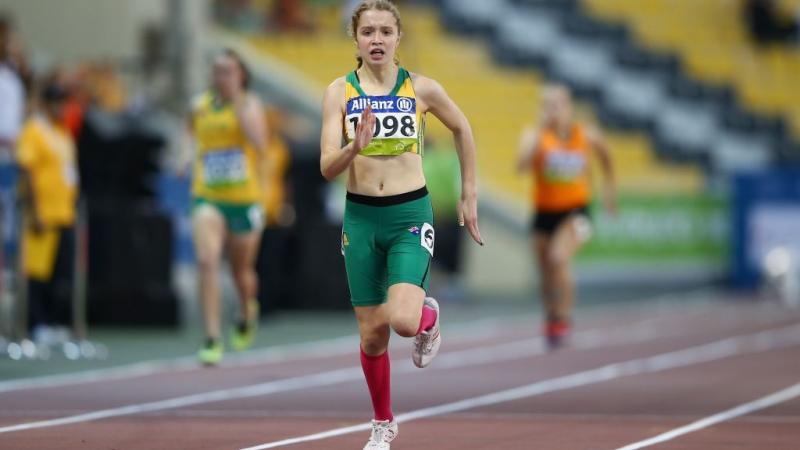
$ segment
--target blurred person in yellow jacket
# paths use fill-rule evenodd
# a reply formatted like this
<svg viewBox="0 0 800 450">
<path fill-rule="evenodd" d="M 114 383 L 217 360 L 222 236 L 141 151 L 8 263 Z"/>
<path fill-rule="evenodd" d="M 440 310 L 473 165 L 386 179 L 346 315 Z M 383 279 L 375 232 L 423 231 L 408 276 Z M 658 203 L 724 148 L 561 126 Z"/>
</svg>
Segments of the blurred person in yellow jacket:
<svg viewBox="0 0 800 450">
<path fill-rule="evenodd" d="M 74 226 L 76 219 L 76 203 L 78 195 L 78 174 L 76 162 L 76 149 L 72 136 L 64 124 L 64 105 L 69 92 L 61 85 L 52 80 L 43 87 L 40 97 L 40 110 L 26 121 L 19 136 L 16 157 L 20 169 L 24 210 L 24 224 L 21 247 L 24 273 L 28 282 L 29 324 L 35 340 L 47 341 L 52 332 L 51 326 L 68 321 L 74 247 Z"/>
</svg>

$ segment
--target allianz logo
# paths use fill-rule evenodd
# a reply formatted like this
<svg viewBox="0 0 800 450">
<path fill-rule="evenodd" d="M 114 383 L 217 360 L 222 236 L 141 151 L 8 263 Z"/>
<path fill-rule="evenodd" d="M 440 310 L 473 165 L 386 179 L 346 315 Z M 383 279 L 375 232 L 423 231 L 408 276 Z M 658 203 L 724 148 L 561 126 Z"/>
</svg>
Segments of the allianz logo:
<svg viewBox="0 0 800 450">
<path fill-rule="evenodd" d="M 405 97 L 391 98 L 383 98 L 379 99 L 367 97 L 360 97 L 352 100 L 351 107 L 351 111 L 363 111 L 368 105 L 374 110 L 398 110 L 402 112 L 411 112 L 414 108 L 414 101 L 410 98 Z"/>
</svg>

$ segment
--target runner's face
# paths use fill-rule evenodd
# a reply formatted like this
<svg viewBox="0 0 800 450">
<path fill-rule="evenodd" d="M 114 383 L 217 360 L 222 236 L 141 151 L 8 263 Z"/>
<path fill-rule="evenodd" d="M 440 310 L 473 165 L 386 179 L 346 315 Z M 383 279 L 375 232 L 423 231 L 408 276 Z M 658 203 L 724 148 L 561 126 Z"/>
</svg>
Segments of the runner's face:
<svg viewBox="0 0 800 450">
<path fill-rule="evenodd" d="M 550 88 L 543 94 L 542 107 L 546 123 L 550 126 L 561 126 L 568 125 L 572 118 L 572 112 L 571 101 L 568 92 L 560 88 Z"/>
<path fill-rule="evenodd" d="M 393 62 L 395 54 L 400 38 L 397 22 L 393 14 L 389 11 L 367 10 L 361 14 L 356 34 L 356 43 L 359 55 L 363 59 L 364 63 L 377 66 Z"/>
<path fill-rule="evenodd" d="M 224 55 L 218 57 L 214 63 L 212 73 L 213 84 L 215 89 L 224 97 L 231 98 L 242 89 L 242 74 L 239 66 L 233 58 Z"/>
</svg>

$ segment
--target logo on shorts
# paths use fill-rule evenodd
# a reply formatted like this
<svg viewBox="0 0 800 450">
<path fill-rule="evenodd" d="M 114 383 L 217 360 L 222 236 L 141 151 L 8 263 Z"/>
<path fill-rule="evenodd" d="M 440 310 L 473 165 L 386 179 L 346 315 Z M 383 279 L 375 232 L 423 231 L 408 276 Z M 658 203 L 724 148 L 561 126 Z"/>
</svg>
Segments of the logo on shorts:
<svg viewBox="0 0 800 450">
<path fill-rule="evenodd" d="M 343 257 L 345 254 L 345 247 L 349 246 L 349 239 L 346 232 L 342 231 L 341 244 L 341 253 Z"/>
<path fill-rule="evenodd" d="M 420 232 L 421 236 L 421 246 L 424 248 L 433 256 L 434 251 L 435 233 L 434 229 L 432 225 L 428 223 L 424 223 Z"/>
<path fill-rule="evenodd" d="M 413 226 L 407 230 L 414 235 L 419 235 L 420 233 L 420 228 L 416 226 Z"/>
</svg>

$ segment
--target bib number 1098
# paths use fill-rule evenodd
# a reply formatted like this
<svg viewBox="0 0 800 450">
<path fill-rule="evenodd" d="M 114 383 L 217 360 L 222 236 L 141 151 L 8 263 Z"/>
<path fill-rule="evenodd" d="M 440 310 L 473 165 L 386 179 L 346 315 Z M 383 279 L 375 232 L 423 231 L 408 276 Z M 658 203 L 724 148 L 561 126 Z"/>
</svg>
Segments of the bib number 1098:
<svg viewBox="0 0 800 450">
<path fill-rule="evenodd" d="M 376 118 L 375 127 L 373 131 L 373 137 L 381 137 L 388 138 L 401 136 L 406 137 L 412 137 L 416 135 L 414 116 L 408 115 L 403 115 L 398 117 L 397 115 L 390 115 L 376 114 Z M 349 121 L 352 125 L 354 132 L 357 128 L 359 121 L 359 116 L 349 117 Z"/>
</svg>

